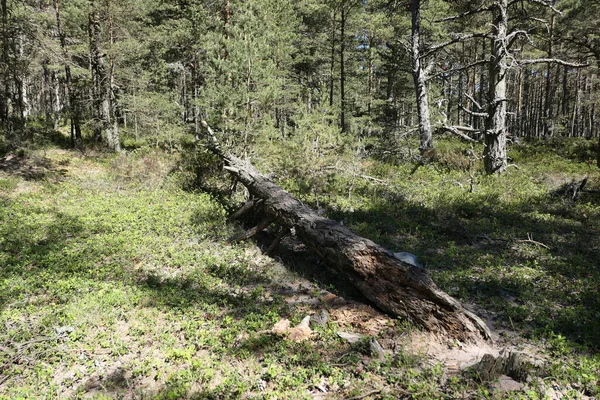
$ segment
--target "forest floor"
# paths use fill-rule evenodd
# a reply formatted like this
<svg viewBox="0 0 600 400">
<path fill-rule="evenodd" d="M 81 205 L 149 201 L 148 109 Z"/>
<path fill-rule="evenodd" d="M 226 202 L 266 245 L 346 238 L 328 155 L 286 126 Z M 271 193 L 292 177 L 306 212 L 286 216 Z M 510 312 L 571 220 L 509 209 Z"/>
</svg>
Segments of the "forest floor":
<svg viewBox="0 0 600 400">
<path fill-rule="evenodd" d="M 322 272 L 318 260 L 299 244 L 289 241 L 270 256 L 263 253 L 261 239 L 230 245 L 225 242 L 243 227 L 227 221 L 226 203 L 204 192 L 183 189 L 187 179 L 179 156 L 149 149 L 117 156 L 91 151 L 84 153 L 50 146 L 11 153 L 0 158 L 0 398 L 142 398 L 146 399 L 207 398 L 335 399 L 460 398 L 592 398 L 600 395 L 600 194 L 600 172 L 581 155 L 580 142 L 568 147 L 529 145 L 511 149 L 512 160 L 519 166 L 496 178 L 473 173 L 461 144 L 441 143 L 431 162 L 376 163 L 368 159 L 354 160 L 352 165 L 317 166 L 302 180 L 272 159 L 257 162 L 265 172 L 277 171 L 280 183 L 306 203 L 321 208 L 334 219 L 394 251 L 409 251 L 418 255 L 439 287 L 474 309 L 494 329 L 496 344 L 494 350 L 461 343 L 449 343 L 418 331 L 407 322 L 385 316 Z M 483 382 L 463 367 L 489 351 L 496 351 L 505 345 L 529 353 L 541 363 L 523 382 Z M 587 175 L 586 191 L 575 197 L 570 188 Z M 373 350 L 373 338 L 384 351 Z M 308 328 L 300 322 L 312 315 Z"/>
</svg>

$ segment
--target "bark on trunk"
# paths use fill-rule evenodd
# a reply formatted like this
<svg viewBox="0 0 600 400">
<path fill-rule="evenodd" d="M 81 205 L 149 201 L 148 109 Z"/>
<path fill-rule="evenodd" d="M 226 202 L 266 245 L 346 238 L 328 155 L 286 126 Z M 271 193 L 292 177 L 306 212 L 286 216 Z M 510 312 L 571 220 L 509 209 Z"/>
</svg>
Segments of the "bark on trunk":
<svg viewBox="0 0 600 400">
<path fill-rule="evenodd" d="M 221 151 L 209 127 L 212 144 L 207 146 L 224 161 L 226 169 L 249 190 L 250 194 L 261 201 L 261 206 L 265 215 L 265 220 L 273 221 L 286 228 L 293 228 L 300 239 L 323 259 L 327 266 L 342 276 L 382 310 L 393 315 L 407 318 L 424 329 L 462 340 L 490 339 L 490 333 L 487 327 L 477 316 L 463 308 L 460 303 L 439 289 L 424 270 L 401 261 L 386 249 L 365 238 L 361 237 L 334 221 L 323 217 L 303 204 L 259 172 L 251 163 Z"/>
<path fill-rule="evenodd" d="M 120 145 L 113 135 L 113 129 L 110 118 L 110 98 L 111 94 L 110 79 L 107 75 L 104 57 L 104 53 L 101 47 L 101 35 L 100 18 L 95 0 L 90 0 L 89 27 L 90 48 L 91 64 L 94 87 L 94 106 L 95 116 L 94 133 L 97 140 L 101 140 L 103 131 L 109 148 L 116 151 L 120 151 Z"/>
<path fill-rule="evenodd" d="M 494 3 L 492 11 L 493 15 L 492 32 L 493 38 L 492 42 L 491 57 L 489 64 L 488 114 L 486 121 L 484 159 L 485 172 L 489 174 L 500 173 L 506 170 L 507 166 L 506 139 L 506 117 L 507 113 L 506 104 L 506 73 L 508 68 L 507 51 L 508 16 L 508 0 L 499 0 Z"/>
<path fill-rule="evenodd" d="M 11 94 L 9 59 L 9 47 L 8 24 L 8 14 L 7 1 L 5 0 L 1 0 L 2 18 L 2 63 L 4 64 L 3 73 L 3 81 L 2 94 L 0 97 L 1 104 L 0 105 L 0 120 L 2 120 L 6 136 L 9 137 L 12 135 L 11 117 L 10 113 L 12 92 Z"/>
<path fill-rule="evenodd" d="M 346 118 L 346 110 L 345 87 L 346 76 L 345 75 L 345 39 L 345 31 L 347 16 L 347 11 L 345 7 L 346 5 L 343 3 L 341 7 L 340 34 L 340 124 L 341 132 L 345 133 L 347 129 Z"/>
<path fill-rule="evenodd" d="M 335 9 L 332 14 L 332 18 L 331 41 L 331 53 L 330 62 L 329 97 L 329 106 L 331 110 L 333 108 L 334 100 L 334 83 L 335 61 L 335 48 L 336 42 L 335 44 L 336 24 L 336 14 Z"/>
<path fill-rule="evenodd" d="M 432 135 L 430 120 L 429 107 L 426 89 L 426 82 L 420 52 L 420 25 L 421 21 L 420 14 L 420 8 L 421 0 L 412 0 L 411 4 L 412 24 L 412 72 L 416 95 L 418 118 L 419 126 L 420 144 L 419 149 L 422 153 L 433 148 Z"/>
<path fill-rule="evenodd" d="M 54 4 L 57 27 L 57 31 L 59 36 L 60 44 L 64 59 L 65 79 L 67 95 L 69 102 L 69 112 L 71 120 L 71 144 L 74 148 L 76 143 L 82 141 L 81 128 L 81 121 L 79 101 L 74 87 L 69 62 L 69 56 L 66 43 L 66 36 L 62 28 L 62 21 L 60 13 L 59 0 L 54 0 L 53 4 Z"/>
</svg>

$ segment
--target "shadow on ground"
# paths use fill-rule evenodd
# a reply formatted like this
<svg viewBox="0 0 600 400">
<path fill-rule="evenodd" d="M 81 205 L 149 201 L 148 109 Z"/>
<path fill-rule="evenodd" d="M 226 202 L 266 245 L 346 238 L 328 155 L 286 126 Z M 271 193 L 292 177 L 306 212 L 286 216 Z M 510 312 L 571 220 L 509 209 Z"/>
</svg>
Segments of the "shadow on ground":
<svg viewBox="0 0 600 400">
<path fill-rule="evenodd" d="M 497 313 L 504 326 L 518 328 L 524 332 L 543 334 L 551 331 L 598 350 L 597 334 L 600 330 L 600 263 L 600 217 L 597 206 L 599 198 L 594 194 L 585 194 L 574 200 L 555 194 L 549 194 L 517 204 L 503 205 L 484 197 L 466 193 L 464 200 L 429 208 L 403 200 L 377 201 L 370 207 L 352 212 L 332 212 L 330 217 L 342 221 L 353 230 L 395 251 L 410 251 L 420 256 L 441 288 L 465 301 L 473 301 L 481 307 Z M 597 204 L 586 209 L 586 204 Z"/>
</svg>

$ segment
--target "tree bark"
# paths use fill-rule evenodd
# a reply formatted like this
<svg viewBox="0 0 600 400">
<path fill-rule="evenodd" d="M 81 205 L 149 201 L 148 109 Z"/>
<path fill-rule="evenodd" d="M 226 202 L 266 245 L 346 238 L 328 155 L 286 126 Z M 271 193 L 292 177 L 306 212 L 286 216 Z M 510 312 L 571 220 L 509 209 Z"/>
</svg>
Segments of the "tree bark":
<svg viewBox="0 0 600 400">
<path fill-rule="evenodd" d="M 64 60 L 65 80 L 67 95 L 69 102 L 69 112 L 71 120 L 71 133 L 71 144 L 74 148 L 76 142 L 81 141 L 82 137 L 81 132 L 81 120 L 79 103 L 76 92 L 73 86 L 73 82 L 69 60 L 69 56 L 66 45 L 66 36 L 62 28 L 62 21 L 60 11 L 59 0 L 54 0 L 53 4 L 55 9 L 57 28 L 57 32 L 59 36 L 60 44 Z"/>
<path fill-rule="evenodd" d="M 119 152 L 121 151 L 119 128 L 119 117 L 118 87 L 115 80 L 115 66 L 114 59 L 109 56 L 109 77 L 108 84 L 106 88 L 107 93 L 106 94 L 109 105 L 108 111 L 109 113 L 108 123 L 110 124 L 112 119 L 112 144 L 108 144 L 114 151 Z M 110 8 L 110 1 L 107 5 L 108 9 L 107 11 L 108 15 L 108 26 L 111 48 L 114 46 L 114 31 L 112 15 Z M 104 129 L 111 129 L 110 125 Z"/>
<path fill-rule="evenodd" d="M 341 8 L 340 33 L 340 108 L 340 124 L 341 132 L 345 133 L 347 129 L 346 122 L 346 110 L 345 87 L 346 80 L 345 71 L 345 31 L 347 19 L 347 13 L 345 1 L 343 1 Z"/>
<path fill-rule="evenodd" d="M 0 119 L 3 123 L 6 137 L 10 137 L 12 134 L 12 128 L 10 111 L 11 107 L 11 96 L 12 98 L 10 80 L 9 53 L 8 19 L 8 15 L 7 0 L 1 0 L 2 18 L 2 63 L 4 64 L 3 73 L 3 81 L 2 96 L 0 96 Z"/>
<path fill-rule="evenodd" d="M 426 81 L 420 53 L 420 35 L 421 19 L 420 14 L 421 0 L 412 0 L 411 4 L 412 26 L 411 34 L 412 44 L 411 48 L 412 52 L 412 72 L 415 89 L 417 105 L 417 111 L 419 126 L 420 144 L 419 149 L 422 153 L 433 148 L 432 135 L 430 120 L 429 107 L 426 88 Z"/>
<path fill-rule="evenodd" d="M 110 78 L 107 73 L 105 64 L 104 55 L 101 46 L 101 36 L 100 17 L 95 0 L 90 0 L 89 26 L 90 52 L 91 66 L 94 86 L 94 109 L 95 113 L 94 124 L 94 134 L 97 140 L 102 140 L 102 132 L 103 132 L 109 148 L 116 151 L 120 151 L 120 145 L 113 135 L 113 129 L 110 118 L 111 109 L 110 104 L 111 91 L 110 82 Z"/>
<path fill-rule="evenodd" d="M 211 130 L 207 127 L 212 143 L 208 144 L 209 149 L 224 161 L 226 169 L 245 186 L 254 198 L 262 200 L 261 206 L 267 220 L 271 220 L 286 228 L 293 228 L 297 236 L 326 262 L 327 267 L 332 269 L 359 290 L 371 301 L 382 310 L 393 315 L 407 318 L 424 329 L 462 340 L 490 339 L 490 333 L 487 327 L 477 316 L 463 308 L 460 303 L 439 289 L 424 270 L 399 260 L 392 253 L 368 239 L 361 237 L 334 221 L 323 217 L 303 204 L 259 172 L 250 162 L 238 158 L 230 154 L 222 152 Z"/>
<path fill-rule="evenodd" d="M 508 67 L 507 53 L 508 13 L 508 0 L 495 0 L 492 9 L 493 16 L 492 31 L 493 38 L 492 42 L 491 57 L 489 64 L 488 103 L 485 134 L 484 165 L 487 174 L 501 173 L 507 169 L 506 138 L 506 117 L 507 113 L 506 100 L 506 74 Z"/>
<path fill-rule="evenodd" d="M 336 42 L 335 44 L 336 24 L 336 14 L 335 9 L 332 13 L 332 18 L 331 41 L 331 45 L 330 68 L 329 91 L 329 106 L 331 110 L 333 108 L 334 100 L 334 84 L 335 62 L 335 48 Z"/>
<path fill-rule="evenodd" d="M 552 120 L 553 118 L 553 100 L 552 95 L 553 91 L 552 84 L 552 64 L 548 62 L 546 72 L 544 107 L 544 136 L 548 136 L 551 132 L 554 124 Z M 551 14 L 551 22 L 549 28 L 548 53 L 548 58 L 553 58 L 554 54 L 553 48 L 554 34 L 555 15 Z"/>
</svg>

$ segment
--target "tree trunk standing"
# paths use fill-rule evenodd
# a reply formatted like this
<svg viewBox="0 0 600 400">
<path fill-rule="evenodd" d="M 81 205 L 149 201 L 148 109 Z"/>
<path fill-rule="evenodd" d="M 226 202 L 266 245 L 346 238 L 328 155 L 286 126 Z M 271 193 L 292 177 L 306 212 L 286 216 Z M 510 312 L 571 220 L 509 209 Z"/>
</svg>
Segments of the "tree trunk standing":
<svg viewBox="0 0 600 400">
<path fill-rule="evenodd" d="M 336 222 L 321 216 L 303 204 L 263 175 L 249 162 L 222 152 L 210 128 L 208 128 L 212 143 L 207 147 L 224 161 L 226 170 L 236 177 L 248 190 L 254 199 L 262 200 L 261 210 L 265 217 L 263 222 L 253 232 L 263 229 L 274 221 L 286 228 L 294 228 L 297 236 L 323 259 L 327 268 L 331 268 L 361 291 L 366 297 L 384 311 L 397 316 L 402 316 L 427 330 L 462 340 L 474 340 L 487 339 L 491 336 L 489 330 L 479 318 L 465 309 L 454 299 L 439 289 L 423 269 L 403 262 L 394 257 L 392 253 L 371 241 L 357 235 Z"/>
<path fill-rule="evenodd" d="M 110 146 L 117 152 L 121 152 L 120 136 L 119 131 L 119 121 L 118 117 L 119 113 L 118 98 L 118 91 L 117 87 L 115 83 L 114 74 L 114 65 L 111 60 L 110 77 L 110 82 L 109 91 L 108 95 L 110 100 L 110 107 L 109 111 L 112 118 L 112 128 L 113 146 Z"/>
<path fill-rule="evenodd" d="M 332 13 L 332 18 L 331 41 L 331 45 L 330 68 L 329 93 L 329 104 L 331 110 L 334 104 L 334 85 L 335 63 L 335 49 L 336 19 L 336 14 L 335 9 Z"/>
<path fill-rule="evenodd" d="M 17 88 L 18 97 L 17 98 L 17 104 L 19 112 L 18 116 L 21 124 L 24 126 L 26 119 L 30 116 L 31 109 L 28 92 L 28 87 L 27 85 L 28 77 L 26 73 L 22 74 L 18 68 L 15 68 L 13 72 L 14 78 Z M 14 42 L 15 48 L 15 54 L 18 54 L 19 60 L 24 60 L 23 41 L 23 34 L 19 34 L 18 39 Z"/>
<path fill-rule="evenodd" d="M 99 36 L 99 32 L 97 35 L 95 25 L 99 24 L 97 12 L 95 8 L 94 0 L 90 0 L 90 8 L 88 29 L 90 44 L 90 65 L 92 77 L 92 96 L 93 118 L 93 130 L 96 141 L 101 142 L 102 140 L 102 117 L 101 86 L 98 68 L 98 61 L 99 55 L 97 54 L 99 50 L 96 36 Z"/>
<path fill-rule="evenodd" d="M 94 124 L 94 134 L 97 140 L 102 140 L 102 132 L 103 132 L 109 148 L 116 151 L 120 151 L 120 144 L 114 139 L 110 116 L 111 111 L 110 104 L 111 91 L 110 82 L 110 77 L 107 75 L 104 58 L 104 54 L 101 48 L 101 32 L 99 12 L 95 3 L 97 0 L 90 0 L 89 26 L 90 52 L 91 66 L 94 85 L 94 109 L 95 113 Z"/>
<path fill-rule="evenodd" d="M 43 76 L 43 89 L 41 95 L 41 101 L 43 110 L 45 117 L 46 125 L 55 129 L 57 129 L 59 117 L 59 109 L 60 105 L 58 95 L 58 84 L 55 71 L 49 71 L 49 60 L 45 59 L 42 64 Z"/>
<path fill-rule="evenodd" d="M 562 83 L 562 92 L 561 113 L 562 117 L 566 118 L 568 114 L 568 108 L 569 110 L 568 101 L 568 66 L 564 66 L 563 72 Z M 568 122 L 567 125 L 568 127 Z"/>
<path fill-rule="evenodd" d="M 44 59 L 42 63 L 43 79 L 42 102 L 42 106 L 45 117 L 45 122 L 47 126 L 54 126 L 54 119 L 53 88 L 53 84 L 48 66 L 49 62 L 48 59 Z"/>
<path fill-rule="evenodd" d="M 193 93 L 193 108 L 194 124 L 194 128 L 197 135 L 200 131 L 200 108 L 198 100 L 199 96 L 198 71 L 197 70 L 196 59 L 194 59 L 194 64 L 192 68 Z"/>
<path fill-rule="evenodd" d="M 341 7 L 340 34 L 340 108 L 340 124 L 341 132 L 345 133 L 347 129 L 346 122 L 346 110 L 345 87 L 346 76 L 345 75 L 345 44 L 346 39 L 345 35 L 345 31 L 347 16 L 347 11 L 345 7 L 345 0 Z"/>
<path fill-rule="evenodd" d="M 368 116 L 371 116 L 373 100 L 374 80 L 374 52 L 375 40 L 374 36 L 372 32 L 369 33 L 368 66 L 368 88 L 367 95 L 368 99 L 367 112 Z"/>
<path fill-rule="evenodd" d="M 491 56 L 489 64 L 488 103 L 485 131 L 484 163 L 486 174 L 500 173 L 506 170 L 507 166 L 506 141 L 506 92 L 507 54 L 508 10 L 508 0 L 496 0 L 492 6 L 493 19 L 492 26 L 492 43 Z"/>
<path fill-rule="evenodd" d="M 541 137 L 544 131 L 544 91 L 543 87 L 544 85 L 543 81 L 540 76 L 538 80 L 537 88 L 537 107 L 535 107 L 535 117 L 536 125 L 535 123 L 536 131 L 536 137 Z"/>
<path fill-rule="evenodd" d="M 61 98 L 61 87 L 56 71 L 53 71 L 51 76 L 52 80 L 53 96 L 53 105 L 54 125 L 54 129 L 58 128 L 60 121 L 60 114 L 62 107 L 63 102 Z"/>
<path fill-rule="evenodd" d="M 10 45 L 9 47 L 8 26 L 8 15 L 7 0 L 1 0 L 2 16 L 2 62 L 5 66 L 3 69 L 3 92 L 0 98 L 1 103 L 0 118 L 2 121 L 4 126 L 5 134 L 8 137 L 12 136 L 12 127 L 10 111 L 11 109 L 11 98 L 12 98 L 10 81 L 9 54 Z"/>
<path fill-rule="evenodd" d="M 120 137 L 119 132 L 119 122 L 118 115 L 119 117 L 118 87 L 115 80 L 115 65 L 113 57 L 109 57 L 109 83 L 107 89 L 107 98 L 109 102 L 109 124 L 112 119 L 112 135 L 113 145 L 110 147 L 117 152 L 121 151 Z M 109 42 L 112 49 L 114 42 L 114 31 L 112 15 L 110 8 L 110 1 L 107 5 L 109 40 Z"/>
<path fill-rule="evenodd" d="M 465 80 L 468 86 L 468 80 L 469 78 L 468 73 L 461 71 L 458 75 L 458 82 L 457 103 L 456 124 L 461 126 L 463 122 L 462 117 L 462 112 L 463 102 L 464 90 Z M 464 61 L 467 59 L 465 55 L 465 44 L 463 41 L 460 55 L 461 63 L 464 64 Z"/>
<path fill-rule="evenodd" d="M 62 26 L 62 22 L 60 14 L 59 0 L 54 0 L 54 5 L 57 27 L 57 32 L 59 36 L 60 46 L 63 54 L 65 74 L 65 80 L 68 102 L 69 100 L 69 111 L 71 122 L 71 146 L 75 146 L 76 142 L 80 142 L 82 138 L 81 131 L 81 126 L 80 107 L 73 83 L 69 61 L 69 56 L 66 45 L 66 35 L 63 30 Z"/>
<path fill-rule="evenodd" d="M 578 126 L 578 119 L 580 99 L 581 92 L 580 87 L 580 78 L 581 72 L 578 68 L 577 75 L 575 81 L 575 98 L 572 115 L 571 116 L 571 126 L 570 133 L 569 137 L 579 137 Z"/>
<path fill-rule="evenodd" d="M 479 104 L 483 107 L 487 100 L 486 95 L 487 90 L 486 73 L 486 69 L 485 65 L 480 66 L 479 81 L 479 88 L 478 99 Z M 475 118 L 476 123 L 475 127 L 479 129 L 483 133 L 485 126 L 485 121 L 481 118 Z M 487 55 L 486 50 L 486 40 L 482 40 L 482 48 L 481 59 L 485 60 Z"/>
<path fill-rule="evenodd" d="M 417 112 L 419 128 L 420 144 L 419 149 L 421 153 L 433 148 L 432 135 L 430 120 L 429 106 L 428 101 L 425 74 L 420 53 L 420 43 L 421 21 L 420 12 L 421 4 L 421 0 L 411 0 L 411 40 L 412 62 L 412 72 L 415 89 L 417 108 Z"/>
<path fill-rule="evenodd" d="M 522 113 L 522 130 L 526 137 L 531 137 L 531 126 L 530 122 L 531 112 L 530 105 L 532 94 L 532 85 L 531 72 L 527 66 L 524 70 L 524 93 Z"/>
<path fill-rule="evenodd" d="M 552 68 L 551 70 L 552 64 L 547 62 L 545 89 L 544 110 L 544 136 L 548 136 L 552 129 L 550 125 L 552 122 L 552 116 L 553 112 L 552 108 L 553 104 L 552 93 L 552 81 L 551 76 Z M 556 15 L 552 14 L 549 29 L 548 54 L 548 58 L 553 58 L 553 50 L 554 32 L 555 16 Z"/>
<path fill-rule="evenodd" d="M 587 96 L 588 90 L 588 75 L 583 75 L 581 79 L 582 80 L 581 85 L 581 96 L 580 100 L 581 104 L 581 111 L 579 117 L 579 123 L 578 121 L 580 136 L 581 137 L 589 138 L 588 134 L 587 125 L 588 108 L 589 100 Z"/>
<path fill-rule="evenodd" d="M 523 101 L 524 81 L 523 77 L 524 73 L 522 69 L 518 69 L 518 91 L 517 93 L 516 116 L 514 127 L 517 132 L 520 136 L 524 136 L 522 127 L 523 115 Z"/>
</svg>

